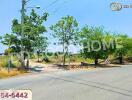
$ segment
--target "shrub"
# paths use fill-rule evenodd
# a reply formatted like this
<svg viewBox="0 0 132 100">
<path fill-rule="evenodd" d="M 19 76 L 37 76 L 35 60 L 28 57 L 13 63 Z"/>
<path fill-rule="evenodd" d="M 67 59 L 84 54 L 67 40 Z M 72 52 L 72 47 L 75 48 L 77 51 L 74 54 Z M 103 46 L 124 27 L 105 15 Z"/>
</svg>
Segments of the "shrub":
<svg viewBox="0 0 132 100">
<path fill-rule="evenodd" d="M 48 57 L 44 57 L 46 58 L 43 58 L 42 62 L 43 61 L 47 63 L 51 62 L 50 61 Z"/>
</svg>

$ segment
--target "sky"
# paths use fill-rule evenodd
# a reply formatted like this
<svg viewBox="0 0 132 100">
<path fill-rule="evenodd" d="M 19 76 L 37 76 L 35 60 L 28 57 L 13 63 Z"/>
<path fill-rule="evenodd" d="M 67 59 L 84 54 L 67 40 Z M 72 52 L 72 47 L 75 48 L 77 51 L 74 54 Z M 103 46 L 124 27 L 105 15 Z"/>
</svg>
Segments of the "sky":
<svg viewBox="0 0 132 100">
<path fill-rule="evenodd" d="M 45 22 L 44 23 L 44 27 L 45 25 L 48 31 L 45 35 L 49 38 L 50 42 L 53 42 L 58 41 L 52 37 L 48 35 L 51 31 L 50 32 L 49 27 L 53 24 L 55 24 L 58 20 L 64 16 L 70 15 L 72 16 L 78 21 L 80 28 L 87 24 L 87 25 L 92 26 L 104 26 L 105 30 L 114 32 L 127 34 L 128 36 L 132 37 L 132 8 L 125 8 L 120 11 L 112 11 L 110 8 L 110 4 L 113 2 L 119 2 L 124 5 L 127 4 L 129 5 L 132 4 L 132 1 L 130 0 L 31 0 L 27 3 L 26 7 L 32 7 L 38 5 L 42 8 L 38 10 L 35 11 L 40 14 L 41 14 L 44 12 L 48 12 L 49 14 L 48 20 Z M 21 0 L 1 0 L 0 5 L 0 36 L 2 36 L 6 33 L 11 33 L 11 24 L 13 19 L 16 18 L 20 19 Z M 60 46 L 53 46 L 52 43 L 49 45 L 48 50 L 51 51 L 58 51 L 62 49 Z M 0 53 L 3 52 L 6 47 L 1 44 L 0 45 Z M 72 45 L 70 50 L 76 52 L 78 51 L 78 47 L 74 47 Z M 29 9 L 28 8 L 27 13 L 30 12 L 31 9 Z M 49 5 L 53 3 L 55 4 L 52 5 Z M 58 1 L 55 3 L 53 2 L 56 1 Z"/>
</svg>

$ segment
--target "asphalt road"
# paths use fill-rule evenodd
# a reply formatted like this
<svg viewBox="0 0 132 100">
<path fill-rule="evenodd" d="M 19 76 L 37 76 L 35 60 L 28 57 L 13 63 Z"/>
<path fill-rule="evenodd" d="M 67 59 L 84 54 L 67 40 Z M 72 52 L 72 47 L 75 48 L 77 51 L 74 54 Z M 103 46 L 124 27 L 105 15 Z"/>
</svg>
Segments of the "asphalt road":
<svg viewBox="0 0 132 100">
<path fill-rule="evenodd" d="M 48 73 L 44 73 L 36 74 L 25 76 L 21 76 L 8 79 L 4 79 L 0 80 L 0 89 L 31 89 L 33 93 L 33 100 L 132 100 L 132 65 L 127 65 L 127 66 L 112 68 L 105 68 L 107 69 L 98 68 L 93 70 L 85 71 L 63 71 Z"/>
</svg>

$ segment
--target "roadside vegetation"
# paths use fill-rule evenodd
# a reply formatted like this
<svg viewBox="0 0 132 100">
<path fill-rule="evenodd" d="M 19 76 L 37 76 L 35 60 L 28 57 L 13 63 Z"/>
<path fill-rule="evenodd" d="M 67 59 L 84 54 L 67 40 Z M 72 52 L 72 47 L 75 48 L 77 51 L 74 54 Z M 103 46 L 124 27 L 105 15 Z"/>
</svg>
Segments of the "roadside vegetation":
<svg viewBox="0 0 132 100">
<path fill-rule="evenodd" d="M 23 74 L 26 73 L 27 73 L 27 71 L 19 70 L 20 64 L 16 57 L 12 57 L 12 62 L 9 69 L 8 56 L 6 55 L 3 56 L 0 56 L 0 79 L 3 78 L 10 77 Z"/>
<path fill-rule="evenodd" d="M 44 34 L 49 32 L 47 30 L 45 26 L 44 27 L 44 22 L 47 21 L 48 15 L 48 13 L 43 13 L 42 15 L 38 15 L 33 8 L 31 12 L 29 15 L 25 15 L 24 18 L 24 37 L 23 39 L 21 34 L 22 30 L 22 24 L 21 24 L 19 19 L 13 19 L 12 24 L 12 31 L 11 33 L 7 33 L 3 36 L 0 37 L 0 42 L 4 45 L 8 46 L 4 53 L 4 56 L 0 56 L 0 78 L 5 77 L 17 75 L 29 70 L 30 66 L 29 65 L 30 61 L 35 61 L 40 63 L 49 64 L 55 64 L 58 66 L 63 68 L 68 67 L 72 67 L 74 68 L 84 66 L 92 66 L 97 67 L 101 65 L 114 64 L 118 64 L 131 63 L 132 61 L 132 38 L 124 34 L 110 32 L 106 30 L 102 26 L 96 27 L 85 25 L 84 27 L 80 28 L 78 23 L 76 19 L 72 16 L 66 16 L 61 18 L 57 23 L 52 25 L 48 28 L 51 30 L 51 34 L 48 34 L 58 40 L 52 45 L 60 46 L 64 49 L 62 51 L 54 52 L 50 52 L 46 50 L 50 43 L 47 41 L 51 40 Z M 74 54 L 69 50 L 69 46 L 80 47 L 80 51 L 78 53 Z M 22 53 L 23 53 L 24 57 L 24 63 L 21 57 Z M 21 53 L 22 48 L 23 46 L 24 52 L 22 52 Z"/>
</svg>

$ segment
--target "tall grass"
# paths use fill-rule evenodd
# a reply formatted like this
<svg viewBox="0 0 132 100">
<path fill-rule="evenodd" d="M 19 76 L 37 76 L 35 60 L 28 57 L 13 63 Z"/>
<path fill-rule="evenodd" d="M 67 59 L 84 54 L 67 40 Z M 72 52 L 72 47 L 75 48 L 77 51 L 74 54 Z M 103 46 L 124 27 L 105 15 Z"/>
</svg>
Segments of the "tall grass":
<svg viewBox="0 0 132 100">
<path fill-rule="evenodd" d="M 8 74 L 8 71 L 5 69 L 0 69 L 0 79 L 3 78 L 12 77 L 13 76 L 20 75 L 26 73 L 25 71 L 19 71 L 16 69 L 11 70 Z"/>
<path fill-rule="evenodd" d="M 4 68 L 8 67 L 8 56 L 0 56 L 0 68 Z M 20 65 L 19 61 L 18 61 L 17 57 L 13 56 L 15 57 L 12 57 L 12 62 L 11 67 L 14 68 L 21 66 Z"/>
</svg>

